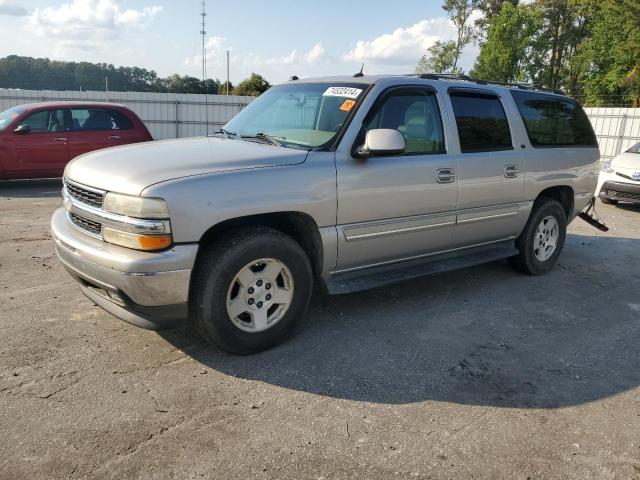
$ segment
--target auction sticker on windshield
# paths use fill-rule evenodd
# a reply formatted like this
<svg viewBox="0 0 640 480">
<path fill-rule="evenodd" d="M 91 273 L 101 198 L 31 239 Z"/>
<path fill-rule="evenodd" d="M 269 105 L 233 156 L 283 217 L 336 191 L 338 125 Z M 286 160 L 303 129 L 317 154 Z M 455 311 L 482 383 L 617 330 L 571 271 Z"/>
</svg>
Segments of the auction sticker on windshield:
<svg viewBox="0 0 640 480">
<path fill-rule="evenodd" d="M 324 92 L 323 96 L 327 96 L 340 97 L 346 98 L 357 99 L 360 94 L 364 91 L 361 89 L 350 87 L 330 87 Z"/>
</svg>

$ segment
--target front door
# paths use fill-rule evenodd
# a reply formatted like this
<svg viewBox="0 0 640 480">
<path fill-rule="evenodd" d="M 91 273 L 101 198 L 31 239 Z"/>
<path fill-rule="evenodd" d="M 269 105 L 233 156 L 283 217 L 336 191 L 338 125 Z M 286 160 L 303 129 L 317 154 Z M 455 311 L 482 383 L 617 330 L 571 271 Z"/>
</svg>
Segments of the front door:
<svg viewBox="0 0 640 480">
<path fill-rule="evenodd" d="M 367 130 L 381 128 L 397 129 L 405 136 L 407 147 L 405 154 L 389 156 L 373 156 L 366 159 L 355 158 L 347 153 L 338 153 L 336 158 L 338 205 L 338 271 L 393 262 L 447 249 L 450 245 L 455 218 L 457 190 L 455 157 L 446 153 L 441 114 L 437 95 L 430 86 L 394 87 L 382 94 L 365 119 L 358 141 L 362 141 Z"/>
<path fill-rule="evenodd" d="M 13 161 L 8 162 L 8 177 L 15 178 L 60 177 L 69 159 L 68 142 L 68 135 L 64 127 L 64 119 L 63 110 L 52 109 L 34 112 L 23 119 L 19 124 L 28 127 L 26 133 L 11 132 L 8 137 L 7 142 L 12 153 Z"/>
<path fill-rule="evenodd" d="M 510 127 L 502 100 L 493 92 L 478 89 L 456 88 L 449 91 L 461 149 L 458 164 L 458 187 L 457 222 L 454 234 L 453 247 L 469 246 L 516 237 L 529 213 L 529 207 L 522 202 L 524 194 L 525 162 L 519 147 L 514 146 L 514 133 Z"/>
</svg>

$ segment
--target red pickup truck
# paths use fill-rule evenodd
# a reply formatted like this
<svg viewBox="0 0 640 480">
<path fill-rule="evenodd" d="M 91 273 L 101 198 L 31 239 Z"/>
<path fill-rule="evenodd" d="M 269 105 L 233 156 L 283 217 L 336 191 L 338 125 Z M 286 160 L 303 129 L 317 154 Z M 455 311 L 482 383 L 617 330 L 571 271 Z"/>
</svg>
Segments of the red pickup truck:
<svg viewBox="0 0 640 480">
<path fill-rule="evenodd" d="M 138 116 L 124 106 L 110 103 L 60 102 L 35 103 L 12 107 L 0 114 L 0 180 L 57 177 L 61 176 L 67 163 L 80 154 L 103 148 L 152 140 L 150 133 Z"/>
</svg>

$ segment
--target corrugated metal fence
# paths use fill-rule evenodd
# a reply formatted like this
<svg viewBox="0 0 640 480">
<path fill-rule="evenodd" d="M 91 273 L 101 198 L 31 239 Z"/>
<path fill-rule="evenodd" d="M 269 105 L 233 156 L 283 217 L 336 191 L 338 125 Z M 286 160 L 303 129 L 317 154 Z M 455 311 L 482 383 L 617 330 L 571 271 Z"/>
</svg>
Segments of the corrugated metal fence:
<svg viewBox="0 0 640 480">
<path fill-rule="evenodd" d="M 108 101 L 123 104 L 139 115 L 149 129 L 154 139 L 163 139 L 203 135 L 206 131 L 206 117 L 208 113 L 209 132 L 216 131 L 252 101 L 254 97 L 208 95 L 205 102 L 205 95 L 186 94 L 131 92 L 107 92 L 88 91 L 84 92 L 68 91 L 53 91 L 47 90 L 39 91 L 8 89 L 0 89 L 0 111 L 16 105 L 28 103 L 47 101 Z"/>
<path fill-rule="evenodd" d="M 602 159 L 609 159 L 633 145 L 640 142 L 640 108 L 596 107 L 590 107 L 584 109 L 589 117 L 595 131 L 599 143 Z"/>
<path fill-rule="evenodd" d="M 46 90 L 40 91 L 5 89 L 0 89 L 0 111 L 19 104 L 43 101 L 58 100 L 109 101 L 124 104 L 139 115 L 148 127 L 155 139 L 161 139 L 194 136 L 204 134 L 206 130 L 206 114 L 208 114 L 209 132 L 217 130 L 252 101 L 255 97 L 210 95 L 205 99 L 205 95 L 160 93 L 128 92 L 96 92 L 54 91 Z M 640 142 L 640 108 L 592 108 L 585 108 L 597 135 L 603 158 L 611 158 L 635 143 Z"/>
</svg>

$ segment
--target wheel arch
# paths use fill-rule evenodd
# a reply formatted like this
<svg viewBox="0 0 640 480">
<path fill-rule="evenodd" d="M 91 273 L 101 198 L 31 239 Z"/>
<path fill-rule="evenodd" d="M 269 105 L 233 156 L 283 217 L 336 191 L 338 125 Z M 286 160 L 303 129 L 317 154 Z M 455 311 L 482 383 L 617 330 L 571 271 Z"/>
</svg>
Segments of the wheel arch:
<svg viewBox="0 0 640 480">
<path fill-rule="evenodd" d="M 535 203 L 539 203 L 543 198 L 550 198 L 559 202 L 566 214 L 567 221 L 571 220 L 573 214 L 574 204 L 574 190 L 571 186 L 565 185 L 559 185 L 557 186 L 549 187 L 540 192 L 536 198 Z"/>
<path fill-rule="evenodd" d="M 315 276 L 320 276 L 322 272 L 324 259 L 323 244 L 318 226 L 314 219 L 306 213 L 294 211 L 278 212 L 258 214 L 228 219 L 214 225 L 204 232 L 199 241 L 200 250 L 214 242 L 223 235 L 231 231 L 245 228 L 258 227 L 265 227 L 272 228 L 292 237 L 303 248 L 309 259 Z"/>
</svg>

